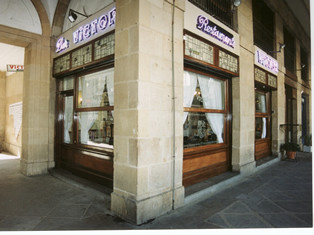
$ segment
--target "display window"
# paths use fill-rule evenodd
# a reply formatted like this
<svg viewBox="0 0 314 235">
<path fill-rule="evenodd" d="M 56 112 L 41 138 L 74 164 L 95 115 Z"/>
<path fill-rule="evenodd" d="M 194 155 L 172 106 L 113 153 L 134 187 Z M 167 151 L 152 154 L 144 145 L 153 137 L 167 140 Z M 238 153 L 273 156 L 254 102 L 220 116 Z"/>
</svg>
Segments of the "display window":
<svg viewBox="0 0 314 235">
<path fill-rule="evenodd" d="M 193 69 L 184 71 L 184 109 L 183 126 L 184 150 L 183 173 L 183 185 L 188 186 L 194 184 L 227 171 L 230 169 L 230 152 L 229 148 L 230 144 L 230 120 L 227 119 L 230 112 L 228 99 L 229 83 L 228 79 L 217 77 L 207 73 L 202 73 Z"/>
</svg>

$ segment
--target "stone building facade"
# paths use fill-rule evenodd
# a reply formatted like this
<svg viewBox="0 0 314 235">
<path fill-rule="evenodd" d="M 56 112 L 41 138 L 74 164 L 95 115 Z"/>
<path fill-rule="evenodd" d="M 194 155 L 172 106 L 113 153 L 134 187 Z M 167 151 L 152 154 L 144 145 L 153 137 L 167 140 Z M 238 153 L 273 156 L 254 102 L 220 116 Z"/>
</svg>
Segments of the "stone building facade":
<svg viewBox="0 0 314 235">
<path fill-rule="evenodd" d="M 123 219 L 140 224 L 185 204 L 186 190 L 213 177 L 230 172 L 238 172 L 244 176 L 254 173 L 260 163 L 270 156 L 278 160 L 282 157 L 281 144 L 292 141 L 304 145 L 306 137 L 311 134 L 311 92 L 310 43 L 309 25 L 300 23 L 299 15 L 292 10 L 291 1 L 242 0 L 239 6 L 237 1 L 199 1 L 182 0 L 172 1 L 164 0 L 96 1 L 92 2 L 64 0 L 25 0 L 18 10 L 8 0 L 5 5 L 8 13 L 29 8 L 27 26 L 21 26 L 8 14 L 0 13 L 0 42 L 23 47 L 25 51 L 22 97 L 23 109 L 21 136 L 21 172 L 27 176 L 47 173 L 50 168 L 60 167 L 103 184 L 112 189 L 111 200 L 111 210 Z M 298 11 L 309 21 L 309 1 L 300 1 Z M 1 116 L 0 141 L 3 146 L 6 125 L 5 117 Z M 5 75 L 0 73 L 0 91 L 5 90 Z M 67 20 L 71 12 L 76 13 L 75 22 Z M 4 109 L 5 105 L 1 97 L 0 108 Z"/>
</svg>

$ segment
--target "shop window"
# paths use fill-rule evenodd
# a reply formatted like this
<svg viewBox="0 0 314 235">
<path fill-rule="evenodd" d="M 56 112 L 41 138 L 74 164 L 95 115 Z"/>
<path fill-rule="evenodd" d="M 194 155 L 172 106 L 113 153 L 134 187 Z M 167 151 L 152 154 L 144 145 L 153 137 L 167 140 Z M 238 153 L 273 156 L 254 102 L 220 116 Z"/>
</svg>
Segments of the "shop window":
<svg viewBox="0 0 314 235">
<path fill-rule="evenodd" d="M 253 13 L 253 26 L 254 40 L 254 44 L 266 52 L 269 52 L 274 51 L 275 36 L 274 31 L 274 25 L 275 27 L 274 18 L 274 14 L 272 11 L 266 4 L 263 0 L 254 0 L 252 1 Z"/>
<path fill-rule="evenodd" d="M 300 71 L 301 69 L 301 76 L 302 80 L 307 82 L 308 80 L 308 54 L 302 47 L 301 49 L 301 63 L 300 67 L 301 65 Z"/>
<path fill-rule="evenodd" d="M 292 34 L 285 28 L 284 29 L 284 42 L 285 46 L 284 53 L 284 64 L 287 70 L 291 71 L 289 72 L 295 73 L 295 59 L 296 55 L 295 44 L 295 40 Z"/>
<path fill-rule="evenodd" d="M 225 118 L 226 114 L 225 95 L 225 81 L 199 74 L 187 71 L 184 71 L 184 118 L 183 122 L 184 134 L 184 147 L 187 148 L 205 145 L 217 144 L 224 143 Z"/>
<path fill-rule="evenodd" d="M 102 148 L 113 149 L 113 117 L 114 113 L 113 109 L 114 103 L 114 70 L 113 68 L 75 77 L 65 77 L 60 83 L 59 89 L 63 102 L 63 143 L 70 144 L 81 144 L 90 147 L 98 147 Z"/>
<path fill-rule="evenodd" d="M 232 28 L 234 27 L 234 11 L 232 10 L 233 4 L 233 0 L 189 0 L 190 2 L 212 16 L 220 21 L 226 25 Z"/>
<path fill-rule="evenodd" d="M 270 118 L 267 105 L 268 100 L 267 93 L 261 92 L 256 91 L 255 96 L 256 115 L 255 122 L 255 138 L 258 139 L 265 139 L 268 135 L 267 130 L 269 130 L 268 126 L 269 124 L 269 118 Z"/>
</svg>

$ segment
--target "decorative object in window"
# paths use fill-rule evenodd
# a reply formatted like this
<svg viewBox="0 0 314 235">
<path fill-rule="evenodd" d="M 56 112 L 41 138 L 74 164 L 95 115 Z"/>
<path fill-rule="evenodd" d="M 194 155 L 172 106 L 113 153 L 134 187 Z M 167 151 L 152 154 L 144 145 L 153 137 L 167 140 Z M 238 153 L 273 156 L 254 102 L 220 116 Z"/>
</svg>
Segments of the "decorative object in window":
<svg viewBox="0 0 314 235">
<path fill-rule="evenodd" d="M 254 75 L 255 80 L 261 83 L 266 84 L 266 73 L 263 71 L 257 68 L 255 68 L 255 77 Z"/>
<path fill-rule="evenodd" d="M 228 70 L 235 73 L 238 73 L 238 58 L 227 53 L 221 50 L 219 52 L 219 67 L 223 68 L 224 69 Z"/>
<path fill-rule="evenodd" d="M 115 38 L 115 34 L 111 34 L 107 36 L 106 36 L 103 38 L 96 41 L 95 41 L 94 45 L 95 49 L 95 58 L 93 59 L 97 60 L 105 57 L 114 54 Z"/>
<path fill-rule="evenodd" d="M 86 64 L 92 61 L 92 44 L 85 46 L 77 50 L 73 51 L 72 56 L 72 68 L 80 66 L 84 64 Z"/>
<path fill-rule="evenodd" d="M 212 46 L 201 41 L 189 35 L 185 35 L 186 38 L 185 43 L 185 55 L 190 56 L 194 58 L 208 63 L 213 64 L 214 50 L 213 46 Z"/>
<path fill-rule="evenodd" d="M 70 54 L 66 54 L 68 55 L 65 55 L 56 59 L 55 58 L 54 65 L 54 74 L 60 73 L 62 72 L 70 69 Z"/>
<path fill-rule="evenodd" d="M 277 77 L 274 76 L 270 74 L 268 74 L 268 85 L 274 88 L 277 88 Z"/>
</svg>

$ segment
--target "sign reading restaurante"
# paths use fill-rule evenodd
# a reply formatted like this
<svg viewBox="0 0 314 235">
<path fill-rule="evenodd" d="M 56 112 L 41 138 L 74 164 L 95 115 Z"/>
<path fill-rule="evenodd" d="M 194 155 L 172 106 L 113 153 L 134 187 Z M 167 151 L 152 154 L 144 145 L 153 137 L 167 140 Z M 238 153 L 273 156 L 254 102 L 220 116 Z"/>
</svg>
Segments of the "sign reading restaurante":
<svg viewBox="0 0 314 235">
<path fill-rule="evenodd" d="M 197 19 L 197 23 L 196 27 L 203 32 L 213 37 L 230 47 L 234 48 L 235 44 L 235 41 L 233 35 L 217 25 L 210 21 L 207 17 L 200 15 L 199 15 Z"/>
</svg>

